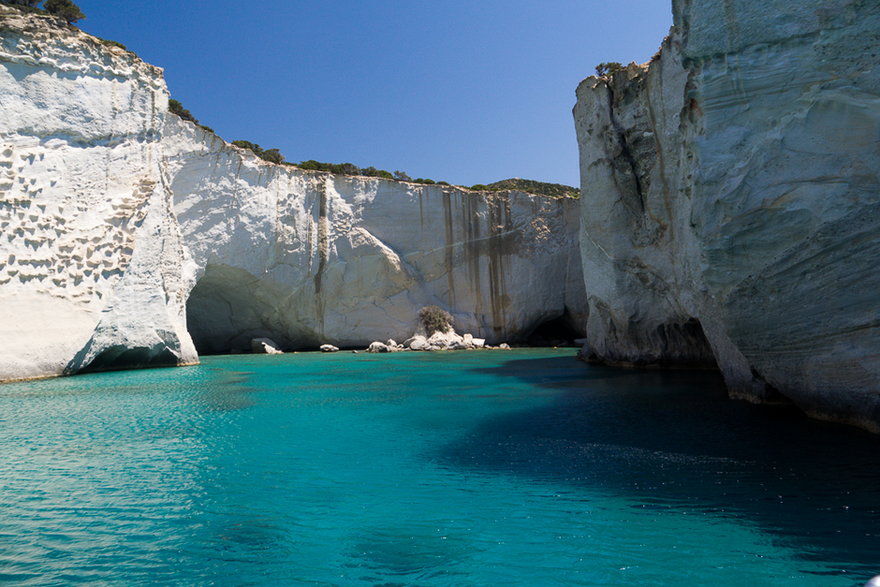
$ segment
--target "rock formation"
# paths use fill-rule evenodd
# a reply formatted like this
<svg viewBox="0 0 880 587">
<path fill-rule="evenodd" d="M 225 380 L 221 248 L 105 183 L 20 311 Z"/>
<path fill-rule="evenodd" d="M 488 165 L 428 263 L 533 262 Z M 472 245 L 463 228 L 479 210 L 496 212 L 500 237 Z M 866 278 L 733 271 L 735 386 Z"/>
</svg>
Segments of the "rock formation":
<svg viewBox="0 0 880 587">
<path fill-rule="evenodd" d="M 259 338 L 251 339 L 251 352 L 255 354 L 284 354 L 278 347 L 277 343 L 268 338 L 263 337 Z"/>
<path fill-rule="evenodd" d="M 674 26 L 657 56 L 644 66 L 632 65 L 602 78 L 590 77 L 580 84 L 574 114 L 581 153 L 582 199 L 581 243 L 589 306 L 586 356 L 615 363 L 719 365 L 732 395 L 759 401 L 791 400 L 811 415 L 880 430 L 880 273 L 874 267 L 880 254 L 880 4 L 853 0 L 792 2 L 741 0 L 682 0 L 673 2 Z"/>
<path fill-rule="evenodd" d="M 489 340 L 515 339 L 545 321 L 567 314 L 575 324 L 585 319 L 583 281 L 576 243 L 578 216 L 576 200 L 540 198 L 520 192 L 491 193 L 306 171 L 269 163 L 168 112 L 168 94 L 161 71 L 127 52 L 42 15 L 27 15 L 0 4 L 0 326 L 0 380 L 73 373 L 83 370 L 194 363 L 198 352 L 247 351 L 253 338 L 269 337 L 285 349 L 318 347 L 319 343 L 358 347 L 380 337 L 404 338 L 416 328 L 418 308 L 435 303 L 452 313 L 463 328 Z"/>
<path fill-rule="evenodd" d="M 384 343 L 377 341 L 372 342 L 366 350 L 368 352 L 425 351 L 463 350 L 472 350 L 495 347 L 487 347 L 485 339 L 475 338 L 471 333 L 457 334 L 451 327 L 447 332 L 435 331 L 429 336 L 425 336 L 425 331 L 421 330 L 403 342 L 399 344 L 391 338 Z M 502 343 L 502 348 L 510 348 L 506 343 Z"/>
</svg>

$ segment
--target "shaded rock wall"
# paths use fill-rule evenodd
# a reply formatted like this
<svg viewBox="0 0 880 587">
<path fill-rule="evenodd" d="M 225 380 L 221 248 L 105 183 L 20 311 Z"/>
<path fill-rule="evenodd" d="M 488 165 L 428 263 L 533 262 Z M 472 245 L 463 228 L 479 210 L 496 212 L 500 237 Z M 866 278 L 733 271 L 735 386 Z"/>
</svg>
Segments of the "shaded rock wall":
<svg viewBox="0 0 880 587">
<path fill-rule="evenodd" d="M 813 415 L 880 430 L 880 275 L 872 268 L 880 252 L 880 9 L 875 3 L 846 0 L 801 3 L 685 0 L 673 3 L 675 25 L 658 56 L 644 66 L 631 66 L 607 79 L 588 78 L 580 85 L 574 113 L 581 152 L 582 197 L 582 250 L 590 311 L 586 354 L 598 359 L 634 363 L 718 362 L 733 395 L 759 401 L 788 398 Z"/>
<path fill-rule="evenodd" d="M 495 194 L 312 172 L 270 164 L 167 112 L 168 94 L 161 71 L 133 55 L 47 17 L 26 15 L 0 4 L 0 380 L 79 372 L 84 369 L 183 364 L 198 361 L 193 337 L 201 348 L 216 352 L 247 348 L 251 337 L 270 336 L 289 348 L 316 346 L 320 341 L 349 346 L 413 333 L 419 307 L 433 302 L 452 312 L 460 328 L 493 341 L 524 336 L 539 323 L 569 313 L 576 324 L 585 322 L 582 270 L 576 245 L 578 218 L 576 201 L 547 199 L 516 192 Z"/>
</svg>

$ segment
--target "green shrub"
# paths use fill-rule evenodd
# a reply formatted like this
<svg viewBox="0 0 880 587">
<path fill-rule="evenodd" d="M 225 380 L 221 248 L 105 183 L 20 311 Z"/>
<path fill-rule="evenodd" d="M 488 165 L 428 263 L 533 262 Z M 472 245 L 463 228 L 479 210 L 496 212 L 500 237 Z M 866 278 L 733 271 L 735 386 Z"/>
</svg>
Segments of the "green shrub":
<svg viewBox="0 0 880 587">
<path fill-rule="evenodd" d="M 370 177 L 378 177 L 388 179 L 395 179 L 395 176 L 386 170 L 378 169 L 372 166 L 364 168 L 360 168 L 352 163 L 346 163 L 336 164 L 319 162 L 315 160 L 301 161 L 297 166 L 303 169 L 309 170 L 322 171 L 336 174 L 351 175 L 362 175 Z"/>
<path fill-rule="evenodd" d="M 230 144 L 249 150 L 262 159 L 269 162 L 279 164 L 285 163 L 284 158 L 279 149 L 276 148 L 264 149 L 257 144 L 244 140 L 235 140 Z"/>
<path fill-rule="evenodd" d="M 77 5 L 70 0 L 44 0 L 43 9 L 50 14 L 64 18 L 69 25 L 86 17 Z"/>
<path fill-rule="evenodd" d="M 392 173 L 386 170 L 376 168 L 372 166 L 361 168 L 351 163 L 343 163 L 339 164 L 325 163 L 314 160 L 306 160 L 295 165 L 301 169 L 326 172 L 345 175 L 359 175 L 382 178 L 392 180 L 426 184 L 432 184 L 439 183 L 443 185 L 451 185 L 447 182 L 436 182 L 430 179 L 420 178 L 413 180 L 409 175 L 402 171 L 396 170 Z"/>
<path fill-rule="evenodd" d="M 178 100 L 174 99 L 169 99 L 168 107 L 170 112 L 176 115 L 182 119 L 198 124 L 198 120 L 191 114 L 191 112 L 184 108 Z"/>
<path fill-rule="evenodd" d="M 230 143 L 241 148 L 247 149 L 251 151 L 258 156 L 259 156 L 263 153 L 263 149 L 257 144 L 244 140 L 234 140 Z"/>
<path fill-rule="evenodd" d="M 611 75 L 620 70 L 624 69 L 624 65 L 618 62 L 605 62 L 598 64 L 595 68 L 596 75 L 600 77 Z"/>
<path fill-rule="evenodd" d="M 45 14 L 44 10 L 38 7 L 41 0 L 0 0 L 0 4 L 3 4 L 15 7 L 25 13 L 40 14 Z"/>
<path fill-rule="evenodd" d="M 264 160 L 273 163 L 279 164 L 285 159 L 278 148 L 271 148 L 263 151 L 259 156 Z"/>
<path fill-rule="evenodd" d="M 469 189 L 481 191 L 495 191 L 514 190 L 521 191 L 533 194 L 554 197 L 579 197 L 579 190 L 574 187 L 565 185 L 518 178 L 511 178 L 487 184 L 477 184 L 470 187 Z"/>
<path fill-rule="evenodd" d="M 308 161 L 303 161 L 296 165 L 300 168 L 306 170 L 325 171 L 327 170 L 321 168 L 322 164 L 317 161 L 313 160 L 306 160 Z"/>
<path fill-rule="evenodd" d="M 444 333 L 452 329 L 453 323 L 453 319 L 451 315 L 441 308 L 435 305 L 430 305 L 422 308 L 419 312 L 419 318 L 428 336 L 432 335 L 435 332 L 439 332 Z"/>
<path fill-rule="evenodd" d="M 374 167 L 370 166 L 370 167 L 360 169 L 360 175 L 371 177 L 379 177 L 387 179 L 394 179 L 394 176 L 389 172 L 385 170 L 378 169 Z"/>
<path fill-rule="evenodd" d="M 123 44 L 119 42 L 111 40 L 104 39 L 100 39 L 100 41 L 103 45 L 108 46 L 112 46 L 120 48 L 127 51 L 127 47 Z"/>
<path fill-rule="evenodd" d="M 0 3 L 12 5 L 17 6 L 21 6 L 35 8 L 38 6 L 41 0 L 5 0 Z"/>
</svg>

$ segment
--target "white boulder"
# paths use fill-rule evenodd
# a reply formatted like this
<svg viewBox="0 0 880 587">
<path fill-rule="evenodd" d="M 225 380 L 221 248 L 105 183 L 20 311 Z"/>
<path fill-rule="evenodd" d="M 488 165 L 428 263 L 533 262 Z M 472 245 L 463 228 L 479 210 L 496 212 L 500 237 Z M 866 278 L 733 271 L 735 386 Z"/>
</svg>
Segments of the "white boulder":
<svg viewBox="0 0 880 587">
<path fill-rule="evenodd" d="M 379 341 L 373 341 L 368 347 L 365 351 L 372 353 L 384 353 L 391 352 L 391 348 L 386 344 Z"/>
<path fill-rule="evenodd" d="M 283 354 L 283 353 L 275 342 L 269 338 L 262 337 L 264 338 L 255 338 L 251 340 L 251 352 L 257 354 Z"/>
<path fill-rule="evenodd" d="M 450 349 L 454 346 L 463 348 L 463 337 L 455 332 L 455 331 L 451 329 L 446 332 L 436 331 L 427 338 L 427 345 L 443 350 Z"/>
<path fill-rule="evenodd" d="M 421 351 L 428 350 L 429 345 L 425 336 L 417 335 L 410 338 L 404 343 L 410 350 L 417 351 Z"/>
</svg>

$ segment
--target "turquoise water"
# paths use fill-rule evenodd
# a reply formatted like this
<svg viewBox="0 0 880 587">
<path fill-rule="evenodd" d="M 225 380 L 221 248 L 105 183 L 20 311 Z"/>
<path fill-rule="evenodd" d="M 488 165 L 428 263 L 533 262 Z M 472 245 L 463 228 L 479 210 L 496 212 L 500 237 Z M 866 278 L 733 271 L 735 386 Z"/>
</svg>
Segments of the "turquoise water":
<svg viewBox="0 0 880 587">
<path fill-rule="evenodd" d="M 714 374 L 638 372 L 583 365 L 565 349 L 441 353 L 355 354 L 208 357 L 200 367 L 100 374 L 0 386 L 0 579 L 27 584 L 106 583 L 372 585 L 860 585 L 880 569 L 880 440 L 864 433 L 808 420 L 788 411 L 728 401 Z"/>
</svg>

